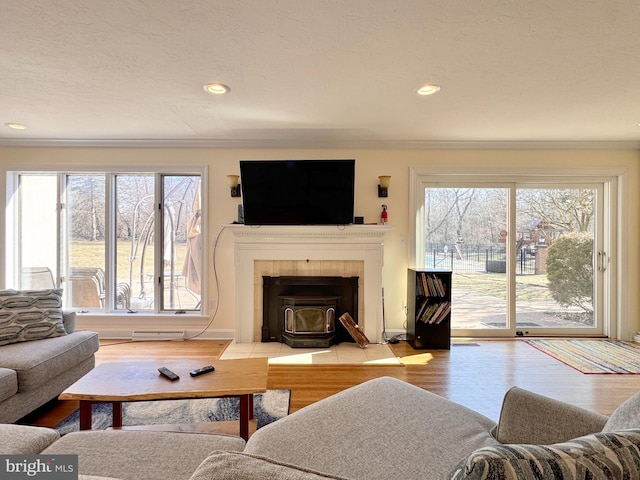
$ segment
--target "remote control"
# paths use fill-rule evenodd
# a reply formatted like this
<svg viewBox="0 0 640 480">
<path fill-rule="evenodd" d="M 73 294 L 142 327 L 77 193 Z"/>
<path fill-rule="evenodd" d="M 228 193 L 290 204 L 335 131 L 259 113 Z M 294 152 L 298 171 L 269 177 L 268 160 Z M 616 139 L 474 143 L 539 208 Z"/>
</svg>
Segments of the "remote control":
<svg viewBox="0 0 640 480">
<path fill-rule="evenodd" d="M 207 365 L 209 366 L 201 367 L 201 368 L 190 371 L 190 376 L 195 377 L 202 374 L 214 371 L 216 369 L 211 365 Z"/>
<path fill-rule="evenodd" d="M 169 380 L 174 381 L 178 380 L 180 377 L 176 374 L 167 368 L 166 367 L 162 367 L 157 370 L 160 372 L 161 376 L 162 375 L 169 379 Z"/>
</svg>

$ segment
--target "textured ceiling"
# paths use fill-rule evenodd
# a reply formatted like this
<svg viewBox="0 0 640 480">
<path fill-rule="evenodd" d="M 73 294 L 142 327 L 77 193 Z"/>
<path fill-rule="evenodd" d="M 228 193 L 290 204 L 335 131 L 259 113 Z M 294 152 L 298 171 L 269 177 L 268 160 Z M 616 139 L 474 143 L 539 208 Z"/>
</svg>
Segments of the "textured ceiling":
<svg viewBox="0 0 640 480">
<path fill-rule="evenodd" d="M 0 145 L 61 143 L 168 144 L 227 146 L 414 146 L 462 142 L 601 142 L 640 146 L 640 2 L 636 0 L 279 0 L 0 0 Z M 203 83 L 222 82 L 232 87 L 229 94 L 217 97 L 203 91 Z M 425 82 L 441 85 L 441 93 L 421 98 L 414 91 Z M 3 125 L 11 121 L 29 126 L 18 132 Z"/>
</svg>

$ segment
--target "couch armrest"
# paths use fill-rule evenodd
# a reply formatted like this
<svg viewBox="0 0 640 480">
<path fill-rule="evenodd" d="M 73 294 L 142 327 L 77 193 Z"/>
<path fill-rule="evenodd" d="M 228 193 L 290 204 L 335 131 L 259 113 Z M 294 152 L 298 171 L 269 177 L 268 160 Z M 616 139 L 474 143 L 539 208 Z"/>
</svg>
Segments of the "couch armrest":
<svg viewBox="0 0 640 480">
<path fill-rule="evenodd" d="M 33 455 L 38 454 L 53 443 L 59 438 L 59 433 L 55 430 L 47 428 L 12 424 L 0 424 L 0 454 L 10 454 Z"/>
<path fill-rule="evenodd" d="M 504 444 L 510 443 L 533 444 L 537 445 L 559 443 L 585 435 L 602 431 L 608 417 L 587 410 L 567 403 L 549 398 L 514 386 L 505 395 L 498 424 L 493 432 L 496 439 Z"/>
<path fill-rule="evenodd" d="M 63 312 L 63 323 L 65 330 L 68 334 L 73 332 L 75 331 L 76 321 L 76 312 L 73 312 L 69 311 L 67 312 Z"/>
</svg>

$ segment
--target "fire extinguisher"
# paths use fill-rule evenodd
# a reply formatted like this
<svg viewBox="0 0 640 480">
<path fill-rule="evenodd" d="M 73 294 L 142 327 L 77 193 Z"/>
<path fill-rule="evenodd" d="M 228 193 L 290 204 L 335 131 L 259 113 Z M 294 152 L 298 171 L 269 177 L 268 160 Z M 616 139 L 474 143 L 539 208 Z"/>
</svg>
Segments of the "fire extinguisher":
<svg viewBox="0 0 640 480">
<path fill-rule="evenodd" d="M 382 205 L 381 220 L 381 224 L 386 224 L 388 220 L 387 205 L 385 204 Z"/>
</svg>

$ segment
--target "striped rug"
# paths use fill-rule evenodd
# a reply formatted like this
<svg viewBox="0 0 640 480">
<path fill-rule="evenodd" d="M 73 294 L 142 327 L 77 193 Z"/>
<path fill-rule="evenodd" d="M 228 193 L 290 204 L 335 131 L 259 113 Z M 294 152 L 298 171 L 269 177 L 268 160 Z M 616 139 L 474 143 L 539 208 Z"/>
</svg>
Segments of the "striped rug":
<svg viewBox="0 0 640 480">
<path fill-rule="evenodd" d="M 640 345 L 635 343 L 616 340 L 592 340 L 578 339 L 574 340 L 556 339 L 531 339 L 524 342 L 577 370 L 586 374 L 640 374 Z"/>
</svg>

